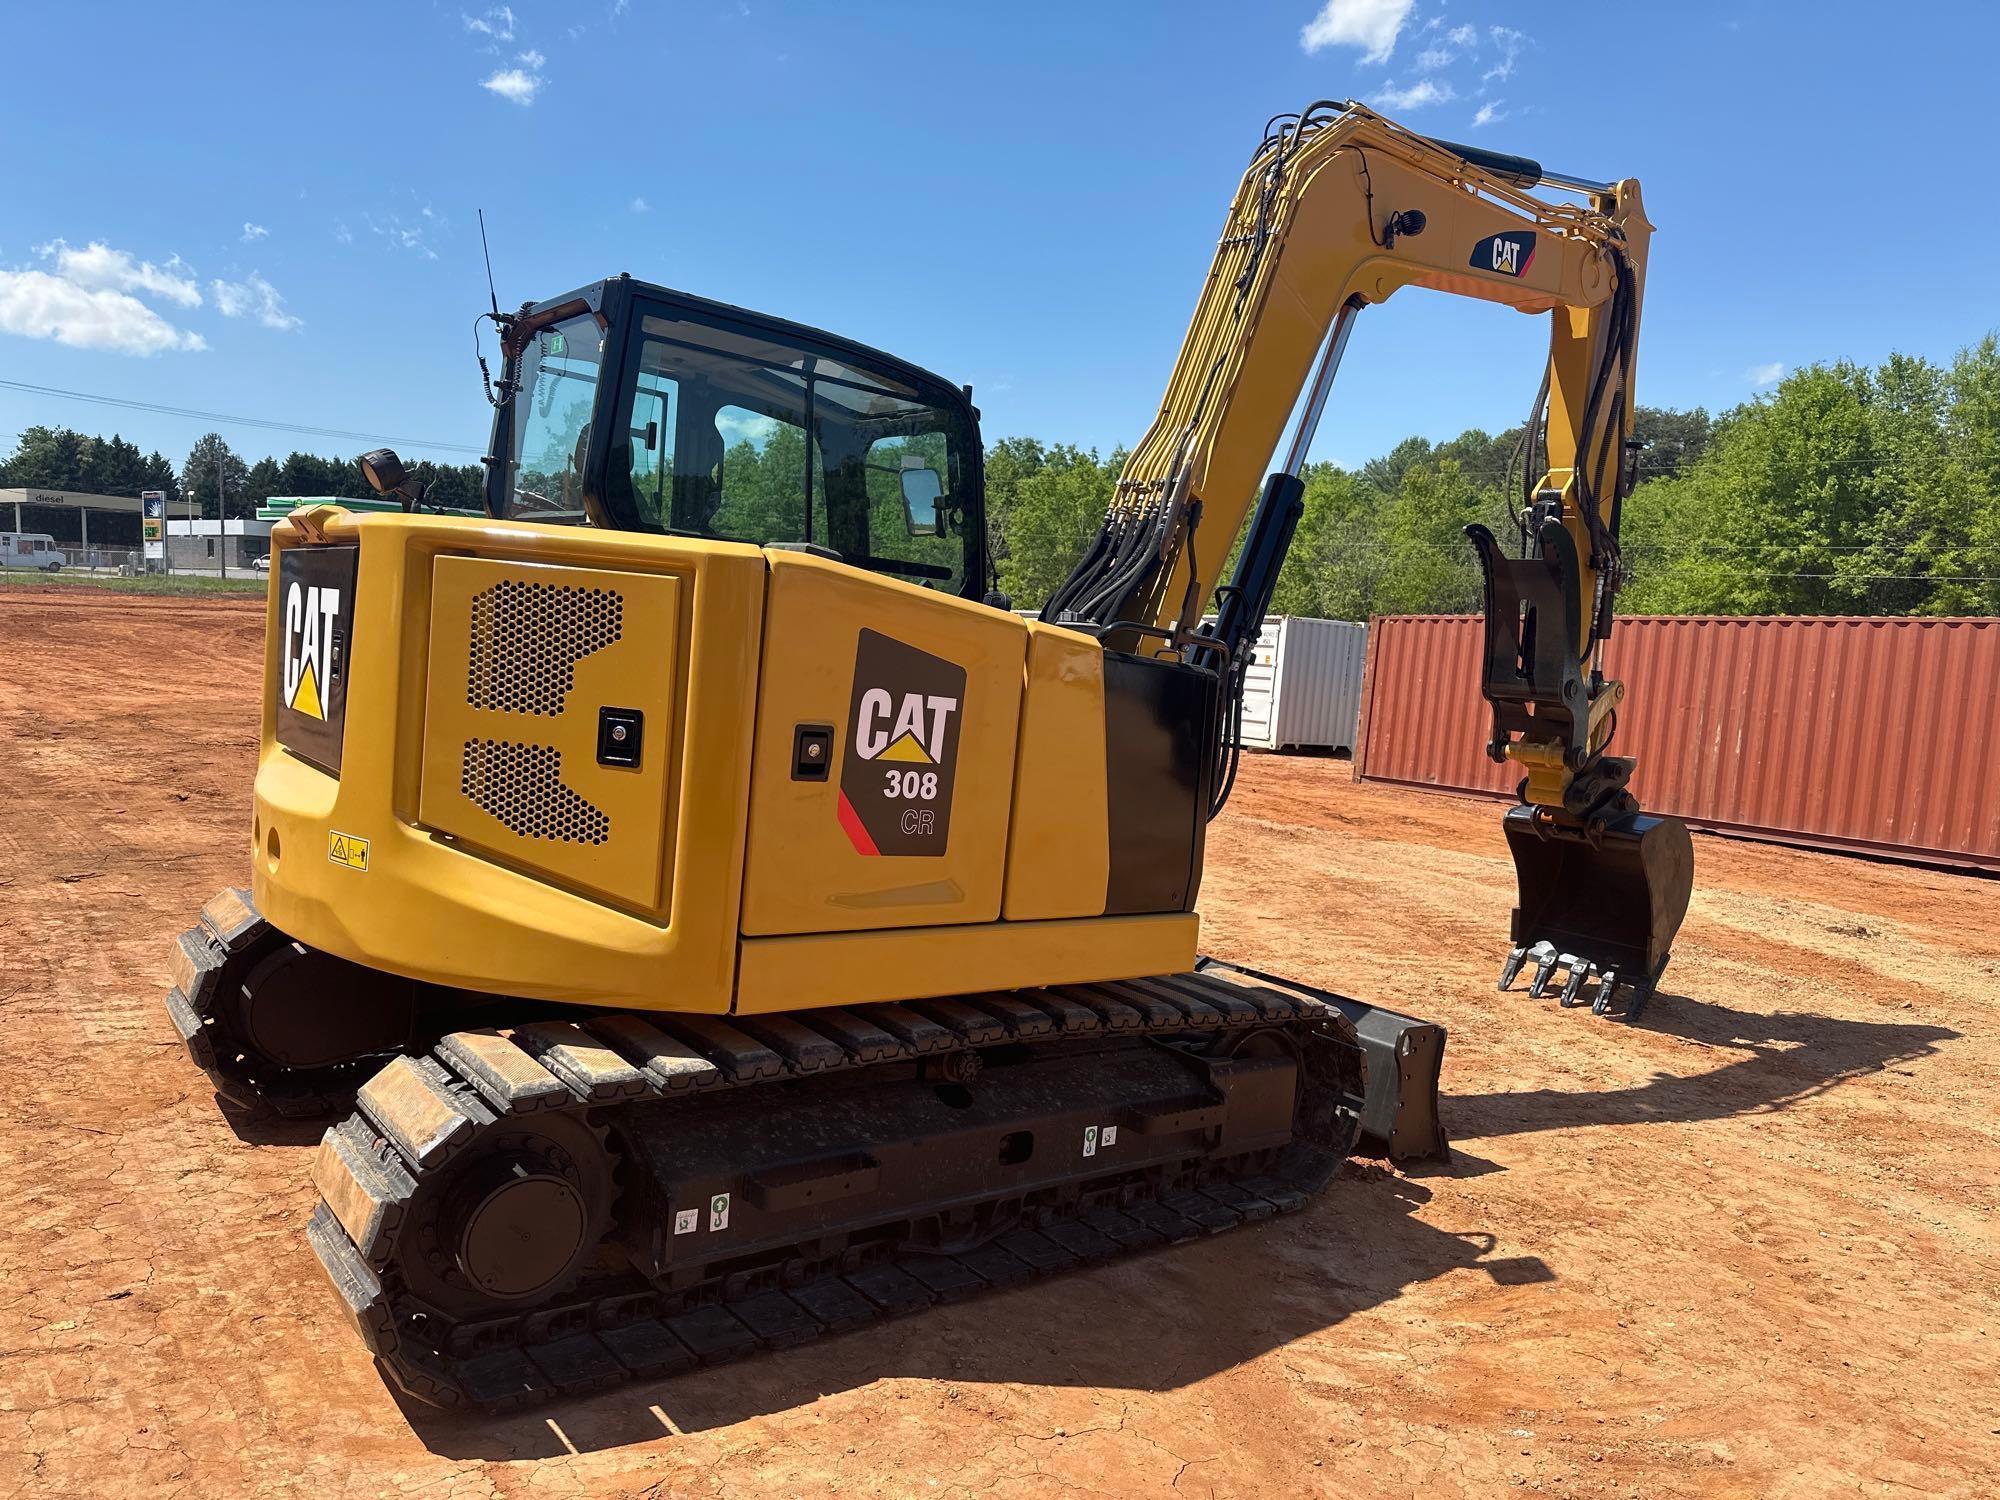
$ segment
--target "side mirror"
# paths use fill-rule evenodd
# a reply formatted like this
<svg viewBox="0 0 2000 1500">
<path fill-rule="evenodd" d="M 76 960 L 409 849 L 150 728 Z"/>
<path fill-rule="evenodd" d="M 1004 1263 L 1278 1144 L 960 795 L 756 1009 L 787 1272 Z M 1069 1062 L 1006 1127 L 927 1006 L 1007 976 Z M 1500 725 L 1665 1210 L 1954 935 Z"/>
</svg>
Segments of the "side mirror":
<svg viewBox="0 0 2000 1500">
<path fill-rule="evenodd" d="M 919 465 L 903 467 L 899 475 L 908 531 L 911 536 L 943 535 L 943 520 L 939 503 L 943 492 L 942 481 L 936 470 Z"/>
</svg>

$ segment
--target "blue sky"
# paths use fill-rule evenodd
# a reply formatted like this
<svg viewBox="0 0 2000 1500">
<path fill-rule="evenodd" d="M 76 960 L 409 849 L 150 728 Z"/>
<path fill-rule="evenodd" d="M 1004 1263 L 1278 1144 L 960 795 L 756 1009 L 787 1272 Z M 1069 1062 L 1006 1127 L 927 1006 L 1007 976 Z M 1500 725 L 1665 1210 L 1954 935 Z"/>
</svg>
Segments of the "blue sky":
<svg viewBox="0 0 2000 1500">
<path fill-rule="evenodd" d="M 989 437 L 1019 433 L 1107 448 L 1138 437 L 1158 400 L 1235 183 L 1267 115 L 1323 97 L 1358 97 L 1415 127 L 1532 156 L 1585 177 L 1639 176 L 1656 225 L 1640 369 L 1643 402 L 1727 408 L 1801 364 L 1904 350 L 1940 358 L 2000 325 L 2000 208 L 1990 183 L 1996 6 L 1967 3 L 1532 4 L 1521 0 L 1278 0 L 1182 4 L 535 0 L 502 6 L 351 1 L 341 4 L 15 6 L 7 30 L 13 68 L 0 129 L 0 379 L 395 437 L 405 455 L 465 459 L 482 449 L 488 414 L 472 357 L 471 322 L 486 300 L 474 208 L 485 207 L 503 306 L 622 271 L 839 330 L 974 385 Z M 1517 421 L 1536 387 L 1544 324 L 1498 308 L 1407 292 L 1361 322 L 1314 453 L 1355 464 L 1414 431 L 1435 437 Z M 210 424 L 245 454 L 355 451 L 364 443 L 191 421 L 0 389 L 0 444 L 37 421 L 124 435 L 178 459 Z"/>
</svg>

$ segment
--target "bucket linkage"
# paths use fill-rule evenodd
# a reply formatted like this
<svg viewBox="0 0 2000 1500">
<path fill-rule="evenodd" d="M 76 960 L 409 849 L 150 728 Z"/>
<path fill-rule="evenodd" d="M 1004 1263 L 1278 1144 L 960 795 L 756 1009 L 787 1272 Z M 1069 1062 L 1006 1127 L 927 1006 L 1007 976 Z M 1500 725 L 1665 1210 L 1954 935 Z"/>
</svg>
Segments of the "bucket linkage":
<svg viewBox="0 0 2000 1500">
<path fill-rule="evenodd" d="M 1537 529 L 1538 556 L 1509 559 L 1483 525 L 1466 528 L 1480 558 L 1485 588 L 1482 692 L 1492 709 L 1494 727 L 1487 754 L 1498 763 L 1513 758 L 1531 767 L 1502 823 L 1516 869 L 1518 896 L 1511 922 L 1512 945 L 1497 986 L 1507 991 L 1527 964 L 1534 964 L 1529 994 L 1540 999 L 1561 972 L 1560 1004 L 1580 1005 L 1586 983 L 1598 979 L 1591 1010 L 1604 1015 L 1620 986 L 1630 986 L 1625 1018 L 1636 1021 L 1656 988 L 1688 906 L 1693 882 L 1693 844 L 1679 819 L 1644 813 L 1627 786 L 1635 762 L 1604 753 L 1609 729 L 1592 749 L 1599 723 L 1622 697 L 1623 685 L 1606 680 L 1594 666 L 1587 676 L 1574 644 L 1582 635 L 1584 601 L 1576 596 L 1575 546 L 1559 521 L 1545 512 Z M 1560 781 L 1560 806 L 1545 782 L 1540 798 L 1529 800 L 1537 764 Z"/>
</svg>

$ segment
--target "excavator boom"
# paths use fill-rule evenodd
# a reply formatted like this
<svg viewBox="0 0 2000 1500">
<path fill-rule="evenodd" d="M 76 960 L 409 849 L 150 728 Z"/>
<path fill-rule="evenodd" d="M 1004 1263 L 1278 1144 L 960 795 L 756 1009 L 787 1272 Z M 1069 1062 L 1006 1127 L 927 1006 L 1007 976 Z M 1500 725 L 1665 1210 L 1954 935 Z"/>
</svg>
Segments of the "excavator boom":
<svg viewBox="0 0 2000 1500">
<path fill-rule="evenodd" d="M 1271 122 L 1239 186 L 1158 415 L 1128 458 L 1099 536 L 1044 607 L 1044 617 L 1094 628 L 1126 645 L 1161 639 L 1193 658 L 1220 659 L 1233 699 L 1301 507 L 1301 469 L 1359 310 L 1414 286 L 1550 316 L 1549 356 L 1526 430 L 1516 557 L 1483 526 L 1468 527 L 1485 583 L 1485 635 L 1481 687 L 1494 715 L 1488 754 L 1521 767 L 1520 804 L 1504 821 L 1520 887 L 1503 989 L 1530 953 L 1538 959 L 1537 995 L 1557 968 L 1567 968 L 1566 1001 L 1594 974 L 1602 1010 L 1621 979 L 1634 987 L 1628 1015 L 1638 1014 L 1665 964 L 1692 887 L 1692 847 L 1677 820 L 1642 817 L 1626 786 L 1633 762 L 1607 754 L 1625 687 L 1604 677 L 1600 663 L 1624 569 L 1617 541 L 1635 399 L 1633 375 L 1650 226 L 1636 180 L 1602 182 L 1545 171 L 1533 161 L 1419 136 L 1356 103 L 1321 103 Z M 1259 512 L 1231 583 L 1218 588 L 1215 575 L 1254 501 Z M 1278 471 L 1258 481 L 1303 393 L 1303 409 Z M 1584 202 L 1535 195 L 1545 185 L 1581 195 Z M 1217 627 L 1198 628 L 1213 594 Z"/>
</svg>

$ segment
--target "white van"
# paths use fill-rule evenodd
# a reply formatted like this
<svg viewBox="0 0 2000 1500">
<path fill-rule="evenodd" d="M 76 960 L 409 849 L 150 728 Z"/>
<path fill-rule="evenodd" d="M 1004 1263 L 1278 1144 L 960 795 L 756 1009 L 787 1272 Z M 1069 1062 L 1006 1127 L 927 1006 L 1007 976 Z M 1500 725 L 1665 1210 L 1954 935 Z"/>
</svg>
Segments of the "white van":
<svg viewBox="0 0 2000 1500">
<path fill-rule="evenodd" d="M 67 561 L 66 554 L 55 549 L 52 535 L 44 533 L 0 532 L 0 567 L 38 570 L 48 572 L 58 571 Z"/>
</svg>

